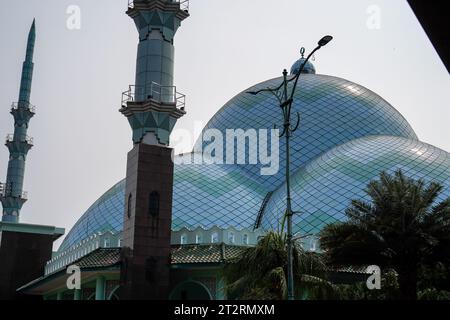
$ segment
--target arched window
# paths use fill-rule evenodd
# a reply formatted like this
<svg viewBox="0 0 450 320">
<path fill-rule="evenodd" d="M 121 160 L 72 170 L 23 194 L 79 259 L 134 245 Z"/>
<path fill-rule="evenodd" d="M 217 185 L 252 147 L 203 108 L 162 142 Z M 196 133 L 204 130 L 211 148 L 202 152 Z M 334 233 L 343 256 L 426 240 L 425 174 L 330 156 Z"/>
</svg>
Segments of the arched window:
<svg viewBox="0 0 450 320">
<path fill-rule="evenodd" d="M 219 241 L 219 234 L 217 232 L 213 232 L 215 233 L 212 233 L 211 238 L 211 243 L 218 243 Z"/>
<path fill-rule="evenodd" d="M 110 246 L 110 238 L 105 238 L 104 241 L 104 248 L 109 248 Z"/>
<path fill-rule="evenodd" d="M 235 242 L 235 236 L 234 232 L 228 232 L 228 241 L 230 244 L 234 244 Z"/>
<path fill-rule="evenodd" d="M 244 245 L 248 245 L 249 243 L 248 234 L 243 234 L 243 236 L 242 241 Z"/>
<path fill-rule="evenodd" d="M 186 234 L 182 234 L 180 240 L 181 245 L 183 245 L 187 244 L 187 236 Z"/>
<path fill-rule="evenodd" d="M 155 191 L 151 193 L 149 197 L 149 214 L 155 217 L 159 215 L 159 204 L 160 200 L 159 193 Z"/>
<path fill-rule="evenodd" d="M 131 218 L 131 214 L 132 198 L 132 194 L 130 193 L 128 197 L 127 204 L 127 217 L 130 218 Z"/>
</svg>

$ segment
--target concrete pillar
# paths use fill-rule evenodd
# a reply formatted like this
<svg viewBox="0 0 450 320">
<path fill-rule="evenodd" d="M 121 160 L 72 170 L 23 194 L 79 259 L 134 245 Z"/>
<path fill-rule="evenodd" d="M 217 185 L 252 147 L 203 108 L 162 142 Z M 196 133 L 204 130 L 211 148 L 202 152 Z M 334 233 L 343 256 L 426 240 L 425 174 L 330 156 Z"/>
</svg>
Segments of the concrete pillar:
<svg viewBox="0 0 450 320">
<path fill-rule="evenodd" d="M 56 300 L 63 300 L 63 292 L 61 291 L 62 292 L 58 292 L 57 295 Z"/>
<path fill-rule="evenodd" d="M 81 289 L 75 289 L 74 292 L 74 300 L 81 300 Z"/>
<path fill-rule="evenodd" d="M 99 276 L 96 280 L 96 285 L 95 300 L 105 300 L 106 278 L 102 276 Z"/>
</svg>

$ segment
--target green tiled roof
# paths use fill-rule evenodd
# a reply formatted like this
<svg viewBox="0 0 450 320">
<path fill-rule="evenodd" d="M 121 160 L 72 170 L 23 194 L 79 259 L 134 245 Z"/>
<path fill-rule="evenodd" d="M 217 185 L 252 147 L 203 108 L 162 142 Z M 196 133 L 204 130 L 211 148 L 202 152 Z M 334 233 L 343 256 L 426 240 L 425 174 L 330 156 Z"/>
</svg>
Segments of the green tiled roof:
<svg viewBox="0 0 450 320">
<path fill-rule="evenodd" d="M 108 267 L 113 266 L 119 264 L 121 260 L 120 255 L 120 248 L 100 248 L 81 258 L 73 263 L 73 264 L 78 266 L 83 269 L 83 268 L 87 268 Z"/>
<path fill-rule="evenodd" d="M 228 245 L 221 243 L 223 244 L 197 245 L 190 245 L 172 246 L 172 264 L 184 264 L 217 263 L 221 263 L 234 258 L 240 255 L 245 251 L 247 247 L 239 246 Z"/>
<path fill-rule="evenodd" d="M 243 246 L 229 245 L 222 243 L 216 244 L 204 244 L 182 245 L 172 245 L 172 256 L 171 260 L 172 264 L 191 264 L 214 263 L 222 263 L 240 256 L 248 247 Z M 121 248 L 100 248 L 72 263 L 83 269 L 96 268 L 104 268 L 118 265 L 121 261 Z M 330 269 L 332 271 L 351 273 L 366 273 L 367 266 L 342 266 Z"/>
<path fill-rule="evenodd" d="M 223 243 L 219 244 L 178 245 L 172 246 L 172 264 L 189 264 L 212 263 L 221 263 L 238 256 L 247 248 L 243 246 L 227 245 Z M 71 264 L 79 266 L 82 269 L 111 267 L 117 265 L 121 262 L 121 248 L 100 248 L 74 262 Z"/>
<path fill-rule="evenodd" d="M 363 266 L 343 266 L 331 268 L 328 270 L 331 271 L 341 273 L 346 273 L 365 274 L 372 274 L 368 272 L 367 271 L 368 264 Z"/>
</svg>

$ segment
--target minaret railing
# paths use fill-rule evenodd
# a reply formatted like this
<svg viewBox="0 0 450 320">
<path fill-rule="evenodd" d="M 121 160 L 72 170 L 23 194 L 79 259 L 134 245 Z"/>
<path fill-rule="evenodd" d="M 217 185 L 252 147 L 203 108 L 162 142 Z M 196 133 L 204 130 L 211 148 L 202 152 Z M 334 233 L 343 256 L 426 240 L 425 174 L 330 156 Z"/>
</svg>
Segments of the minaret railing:
<svg viewBox="0 0 450 320">
<path fill-rule="evenodd" d="M 25 142 L 29 144 L 29 145 L 33 145 L 34 143 L 34 138 L 27 135 L 24 140 L 21 141 L 24 142 Z M 7 144 L 8 143 L 14 142 L 14 134 L 7 134 L 6 139 L 5 138 Z"/>
<path fill-rule="evenodd" d="M 187 12 L 189 11 L 189 0 L 174 0 L 170 1 L 173 3 L 177 3 L 180 5 L 180 9 Z M 138 2 L 140 1 L 132 0 L 128 0 L 128 7 L 129 9 L 133 9 L 135 7 L 135 3 L 133 2 Z M 145 0 L 141 0 L 140 2 L 145 2 Z"/>
<path fill-rule="evenodd" d="M 5 183 L 1 183 L 0 181 L 0 197 L 4 197 L 6 196 L 7 184 Z"/>
<path fill-rule="evenodd" d="M 147 86 L 142 86 L 130 85 L 128 90 L 122 93 L 122 105 L 125 105 L 129 102 L 137 102 L 139 98 L 144 96 L 144 94 L 148 94 L 147 95 L 144 100 L 151 100 L 161 104 L 171 105 L 175 105 L 176 108 L 184 110 L 186 102 L 186 95 L 181 93 L 176 90 L 176 86 L 162 86 L 157 83 L 153 82 Z"/>
<path fill-rule="evenodd" d="M 0 197 L 6 198 L 7 197 L 14 197 L 12 190 L 12 184 L 10 183 L 0 183 Z M 26 200 L 28 199 L 28 192 L 26 191 L 22 191 L 18 197 L 19 198 Z"/>
<path fill-rule="evenodd" d="M 17 110 L 22 107 L 24 106 L 24 108 L 28 110 L 32 113 L 35 114 L 36 112 L 36 107 L 33 105 L 29 103 L 25 102 L 13 102 L 11 108 L 13 110 Z"/>
</svg>

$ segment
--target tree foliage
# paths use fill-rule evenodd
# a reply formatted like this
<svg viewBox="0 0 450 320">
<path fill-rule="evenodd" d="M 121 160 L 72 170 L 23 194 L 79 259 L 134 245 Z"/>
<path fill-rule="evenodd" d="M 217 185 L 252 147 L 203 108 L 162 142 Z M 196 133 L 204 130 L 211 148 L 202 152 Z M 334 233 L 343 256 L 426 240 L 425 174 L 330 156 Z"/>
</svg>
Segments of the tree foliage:
<svg viewBox="0 0 450 320">
<path fill-rule="evenodd" d="M 435 202 L 443 187 L 437 183 L 426 184 L 423 180 L 414 180 L 407 177 L 399 170 L 392 176 L 384 172 L 380 174 L 379 180 L 371 181 L 365 190 L 371 201 L 353 200 L 350 207 L 346 211 L 347 221 L 327 226 L 321 233 L 321 247 L 325 253 L 327 263 L 332 266 L 351 265 L 377 265 L 384 269 L 394 269 L 398 276 L 400 298 L 407 299 L 417 299 L 417 293 L 421 285 L 433 286 L 445 279 L 448 287 L 450 236 L 450 198 L 439 203 Z M 435 272 L 437 264 L 441 266 L 441 272 Z M 430 279 L 425 279 L 428 274 Z"/>
<path fill-rule="evenodd" d="M 227 293 L 229 299 L 239 299 L 278 300 L 285 299 L 287 295 L 287 242 L 284 234 L 276 232 L 269 232 L 259 240 L 257 246 L 248 248 L 242 256 L 228 262 L 224 269 L 224 273 L 225 279 L 228 284 L 226 287 Z M 324 279 L 326 271 L 326 267 L 320 256 L 316 253 L 304 251 L 300 246 L 295 245 L 293 249 L 293 254 L 294 280 L 297 297 L 305 296 L 306 294 L 310 297 L 322 297 L 332 296 L 334 291 L 333 285 Z"/>
</svg>

